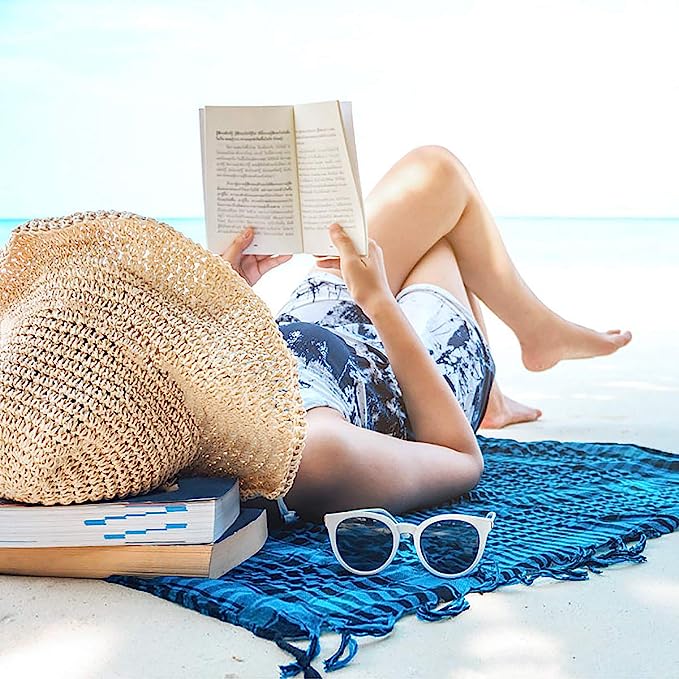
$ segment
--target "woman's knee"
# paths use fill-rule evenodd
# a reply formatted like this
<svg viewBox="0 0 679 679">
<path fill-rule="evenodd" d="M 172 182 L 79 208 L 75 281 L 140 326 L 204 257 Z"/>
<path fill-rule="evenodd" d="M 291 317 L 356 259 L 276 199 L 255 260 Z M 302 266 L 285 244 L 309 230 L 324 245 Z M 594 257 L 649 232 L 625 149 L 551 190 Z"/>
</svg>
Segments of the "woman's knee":
<svg viewBox="0 0 679 679">
<path fill-rule="evenodd" d="M 472 191 L 473 185 L 470 175 L 460 160 L 449 150 L 443 146 L 433 145 L 425 145 L 412 150 L 403 158 L 419 171 L 421 177 L 438 186 L 450 186 L 467 191 Z"/>
</svg>

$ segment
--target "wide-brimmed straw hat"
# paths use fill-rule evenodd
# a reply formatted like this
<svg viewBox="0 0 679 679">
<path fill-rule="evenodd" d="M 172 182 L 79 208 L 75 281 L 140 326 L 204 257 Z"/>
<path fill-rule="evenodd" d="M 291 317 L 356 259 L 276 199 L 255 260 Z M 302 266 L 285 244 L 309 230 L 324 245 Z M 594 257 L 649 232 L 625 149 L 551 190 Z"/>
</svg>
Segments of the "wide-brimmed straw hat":
<svg viewBox="0 0 679 679">
<path fill-rule="evenodd" d="M 0 497 L 27 503 L 64 504 L 117 498 L 146 493 L 180 474 L 237 476 L 241 481 L 241 497 L 281 497 L 291 486 L 297 471 L 306 432 L 306 419 L 299 388 L 296 361 L 284 341 L 267 306 L 225 259 L 209 252 L 165 224 L 129 213 L 87 212 L 56 219 L 37 219 L 16 228 L 0 257 Z"/>
</svg>

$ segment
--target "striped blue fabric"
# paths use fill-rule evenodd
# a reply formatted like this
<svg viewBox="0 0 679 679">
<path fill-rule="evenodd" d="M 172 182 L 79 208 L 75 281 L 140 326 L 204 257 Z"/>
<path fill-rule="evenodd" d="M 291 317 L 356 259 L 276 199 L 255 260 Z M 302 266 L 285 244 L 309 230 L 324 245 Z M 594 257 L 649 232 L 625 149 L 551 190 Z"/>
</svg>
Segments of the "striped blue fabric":
<svg viewBox="0 0 679 679">
<path fill-rule="evenodd" d="M 498 515 L 479 569 L 473 575 L 457 580 L 440 579 L 424 570 L 410 544 L 403 541 L 399 555 L 389 567 L 377 575 L 368 577 L 349 574 L 334 559 L 324 526 L 307 522 L 273 531 L 262 551 L 220 579 L 162 577 L 150 579 L 115 577 L 111 581 L 154 594 L 213 617 L 247 628 L 257 635 L 272 640 L 295 657 L 295 662 L 281 667 L 281 676 L 321 677 L 311 663 L 320 651 L 319 635 L 329 630 L 341 634 L 340 647 L 323 663 L 327 672 L 347 665 L 358 651 L 357 636 L 388 634 L 402 616 L 413 614 L 426 621 L 456 616 L 469 607 L 464 595 L 470 592 L 488 592 L 505 585 L 520 583 L 530 585 L 538 576 L 581 581 L 610 564 L 643 562 L 645 541 L 679 529 L 679 456 L 633 445 L 544 441 L 526 443 L 479 437 L 487 466 L 480 485 L 466 496 L 450 504 L 396 518 L 416 523 L 436 513 L 450 511 L 481 515 L 493 510 Z M 306 649 L 290 643 L 306 639 Z"/>
</svg>

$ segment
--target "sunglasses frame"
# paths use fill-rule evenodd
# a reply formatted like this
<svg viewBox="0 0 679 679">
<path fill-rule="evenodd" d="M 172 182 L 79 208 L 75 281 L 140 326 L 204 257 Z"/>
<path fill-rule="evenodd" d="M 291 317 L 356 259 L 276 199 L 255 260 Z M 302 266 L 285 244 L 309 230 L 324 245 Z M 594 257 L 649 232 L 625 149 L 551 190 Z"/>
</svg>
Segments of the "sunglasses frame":
<svg viewBox="0 0 679 679">
<path fill-rule="evenodd" d="M 442 514 L 430 517 L 418 524 L 397 521 L 394 516 L 386 510 L 381 508 L 370 508 L 325 514 L 324 522 L 328 531 L 332 550 L 338 562 L 348 571 L 358 575 L 373 575 L 382 571 L 392 562 L 398 551 L 402 535 L 412 535 L 414 544 L 419 560 L 428 571 L 437 576 L 450 579 L 463 577 L 475 569 L 483 555 L 488 535 L 493 527 L 496 516 L 495 512 L 488 512 L 485 517 L 459 514 Z M 420 544 L 420 538 L 423 532 L 428 526 L 442 520 L 455 520 L 470 524 L 476 529 L 479 535 L 479 544 L 477 554 L 472 564 L 466 569 L 458 574 L 448 574 L 440 572 L 430 566 L 423 555 Z M 390 529 L 392 536 L 392 548 L 390 556 L 382 565 L 375 569 L 367 571 L 358 570 L 350 566 L 343 560 L 337 547 L 336 531 L 338 526 L 343 520 L 358 517 L 368 518 L 382 522 Z"/>
</svg>

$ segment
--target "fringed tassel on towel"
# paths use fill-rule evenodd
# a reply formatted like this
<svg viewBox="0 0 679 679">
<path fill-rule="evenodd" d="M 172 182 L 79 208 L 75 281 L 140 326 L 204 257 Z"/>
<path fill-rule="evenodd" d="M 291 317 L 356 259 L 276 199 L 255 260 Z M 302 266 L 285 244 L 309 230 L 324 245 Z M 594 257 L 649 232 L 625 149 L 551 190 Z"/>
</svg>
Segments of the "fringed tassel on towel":
<svg viewBox="0 0 679 679">
<path fill-rule="evenodd" d="M 356 654 L 358 650 L 358 644 L 349 632 L 342 632 L 340 645 L 337 651 L 330 657 L 324 660 L 324 669 L 329 672 L 339 669 L 349 664 Z M 348 649 L 347 657 L 341 660 L 341 657 L 346 649 Z"/>
<path fill-rule="evenodd" d="M 429 603 L 419 606 L 416 610 L 416 614 L 419 619 L 426 621 L 435 621 L 454 617 L 469 608 L 469 604 L 464 596 L 446 603 L 437 609 L 438 603 Z"/>
<path fill-rule="evenodd" d="M 604 567 L 615 564 L 625 562 L 633 562 L 640 563 L 646 561 L 646 557 L 641 554 L 645 547 L 646 543 L 646 536 L 642 534 L 636 545 L 628 545 L 620 538 L 613 538 L 610 542 L 610 548 L 607 552 L 593 556 L 588 561 L 587 565 L 593 572 L 597 572 L 596 567 Z"/>
<path fill-rule="evenodd" d="M 320 650 L 320 640 L 318 634 L 311 634 L 309 644 L 306 652 L 287 642 L 280 640 L 275 641 L 279 647 L 292 655 L 296 658 L 296 662 L 279 666 L 281 672 L 280 677 L 284 679 L 295 676 L 302 670 L 304 673 L 304 679 L 321 679 L 321 676 L 317 670 L 312 667 L 311 662 L 318 654 Z"/>
<path fill-rule="evenodd" d="M 600 548 L 593 547 L 579 548 L 568 555 L 558 554 L 552 554 L 541 556 L 502 572 L 502 585 L 521 583 L 530 586 L 538 577 L 548 577 L 561 580 L 588 580 L 590 572 L 600 574 L 603 568 L 620 563 L 641 563 L 646 561 L 646 557 L 641 554 L 646 544 L 646 535 L 638 534 L 612 538 Z M 628 545 L 625 540 L 638 539 L 635 544 Z"/>
</svg>

